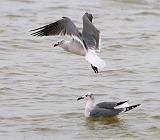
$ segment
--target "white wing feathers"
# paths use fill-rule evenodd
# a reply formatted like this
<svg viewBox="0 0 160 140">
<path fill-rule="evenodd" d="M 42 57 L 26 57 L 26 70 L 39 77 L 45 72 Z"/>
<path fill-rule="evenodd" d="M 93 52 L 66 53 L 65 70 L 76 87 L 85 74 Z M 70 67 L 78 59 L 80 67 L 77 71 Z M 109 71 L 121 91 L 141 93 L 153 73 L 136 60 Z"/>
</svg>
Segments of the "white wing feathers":
<svg viewBox="0 0 160 140">
<path fill-rule="evenodd" d="M 117 109 L 129 107 L 129 106 L 128 102 L 126 102 L 122 104 L 115 107 L 113 108 L 116 109 Z"/>
</svg>

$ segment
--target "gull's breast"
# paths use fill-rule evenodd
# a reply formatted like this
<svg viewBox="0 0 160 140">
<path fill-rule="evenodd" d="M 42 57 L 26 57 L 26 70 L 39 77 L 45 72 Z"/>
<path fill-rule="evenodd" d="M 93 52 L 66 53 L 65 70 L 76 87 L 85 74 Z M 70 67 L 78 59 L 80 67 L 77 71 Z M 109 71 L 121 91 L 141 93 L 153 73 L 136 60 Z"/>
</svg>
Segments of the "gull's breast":
<svg viewBox="0 0 160 140">
<path fill-rule="evenodd" d="M 82 45 L 82 44 L 77 41 L 72 41 L 67 44 L 64 44 L 67 46 L 62 48 L 66 49 L 65 50 L 71 53 L 82 56 L 85 56 L 86 52 L 86 51 Z"/>
</svg>

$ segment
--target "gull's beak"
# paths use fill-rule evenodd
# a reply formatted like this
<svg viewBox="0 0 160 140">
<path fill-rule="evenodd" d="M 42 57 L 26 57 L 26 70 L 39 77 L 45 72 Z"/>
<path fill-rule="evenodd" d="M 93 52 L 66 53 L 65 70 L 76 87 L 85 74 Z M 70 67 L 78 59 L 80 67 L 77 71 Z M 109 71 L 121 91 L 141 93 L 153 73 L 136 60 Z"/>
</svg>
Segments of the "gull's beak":
<svg viewBox="0 0 160 140">
<path fill-rule="evenodd" d="M 83 97 L 79 97 L 77 100 L 77 101 L 85 98 Z"/>
<path fill-rule="evenodd" d="M 58 44 L 54 44 L 54 47 L 58 46 Z"/>
</svg>

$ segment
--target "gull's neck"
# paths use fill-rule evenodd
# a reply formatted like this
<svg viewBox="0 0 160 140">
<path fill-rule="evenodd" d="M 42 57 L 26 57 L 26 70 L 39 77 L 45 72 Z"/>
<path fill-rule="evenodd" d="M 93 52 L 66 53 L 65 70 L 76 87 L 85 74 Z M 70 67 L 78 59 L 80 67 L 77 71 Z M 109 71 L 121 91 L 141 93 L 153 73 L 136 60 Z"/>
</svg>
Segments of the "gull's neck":
<svg viewBox="0 0 160 140">
<path fill-rule="evenodd" d="M 90 116 L 90 112 L 93 110 L 94 106 L 94 99 L 91 99 L 87 100 L 85 108 L 85 116 L 88 117 Z"/>
</svg>

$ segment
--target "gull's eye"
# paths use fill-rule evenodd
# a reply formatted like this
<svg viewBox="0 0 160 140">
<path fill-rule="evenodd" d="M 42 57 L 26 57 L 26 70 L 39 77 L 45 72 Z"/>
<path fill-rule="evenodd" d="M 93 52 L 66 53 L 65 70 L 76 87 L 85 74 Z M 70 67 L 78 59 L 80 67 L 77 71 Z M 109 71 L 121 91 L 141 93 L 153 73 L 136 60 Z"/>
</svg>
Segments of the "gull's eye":
<svg viewBox="0 0 160 140">
<path fill-rule="evenodd" d="M 84 95 L 87 97 L 89 95 Z"/>
</svg>

